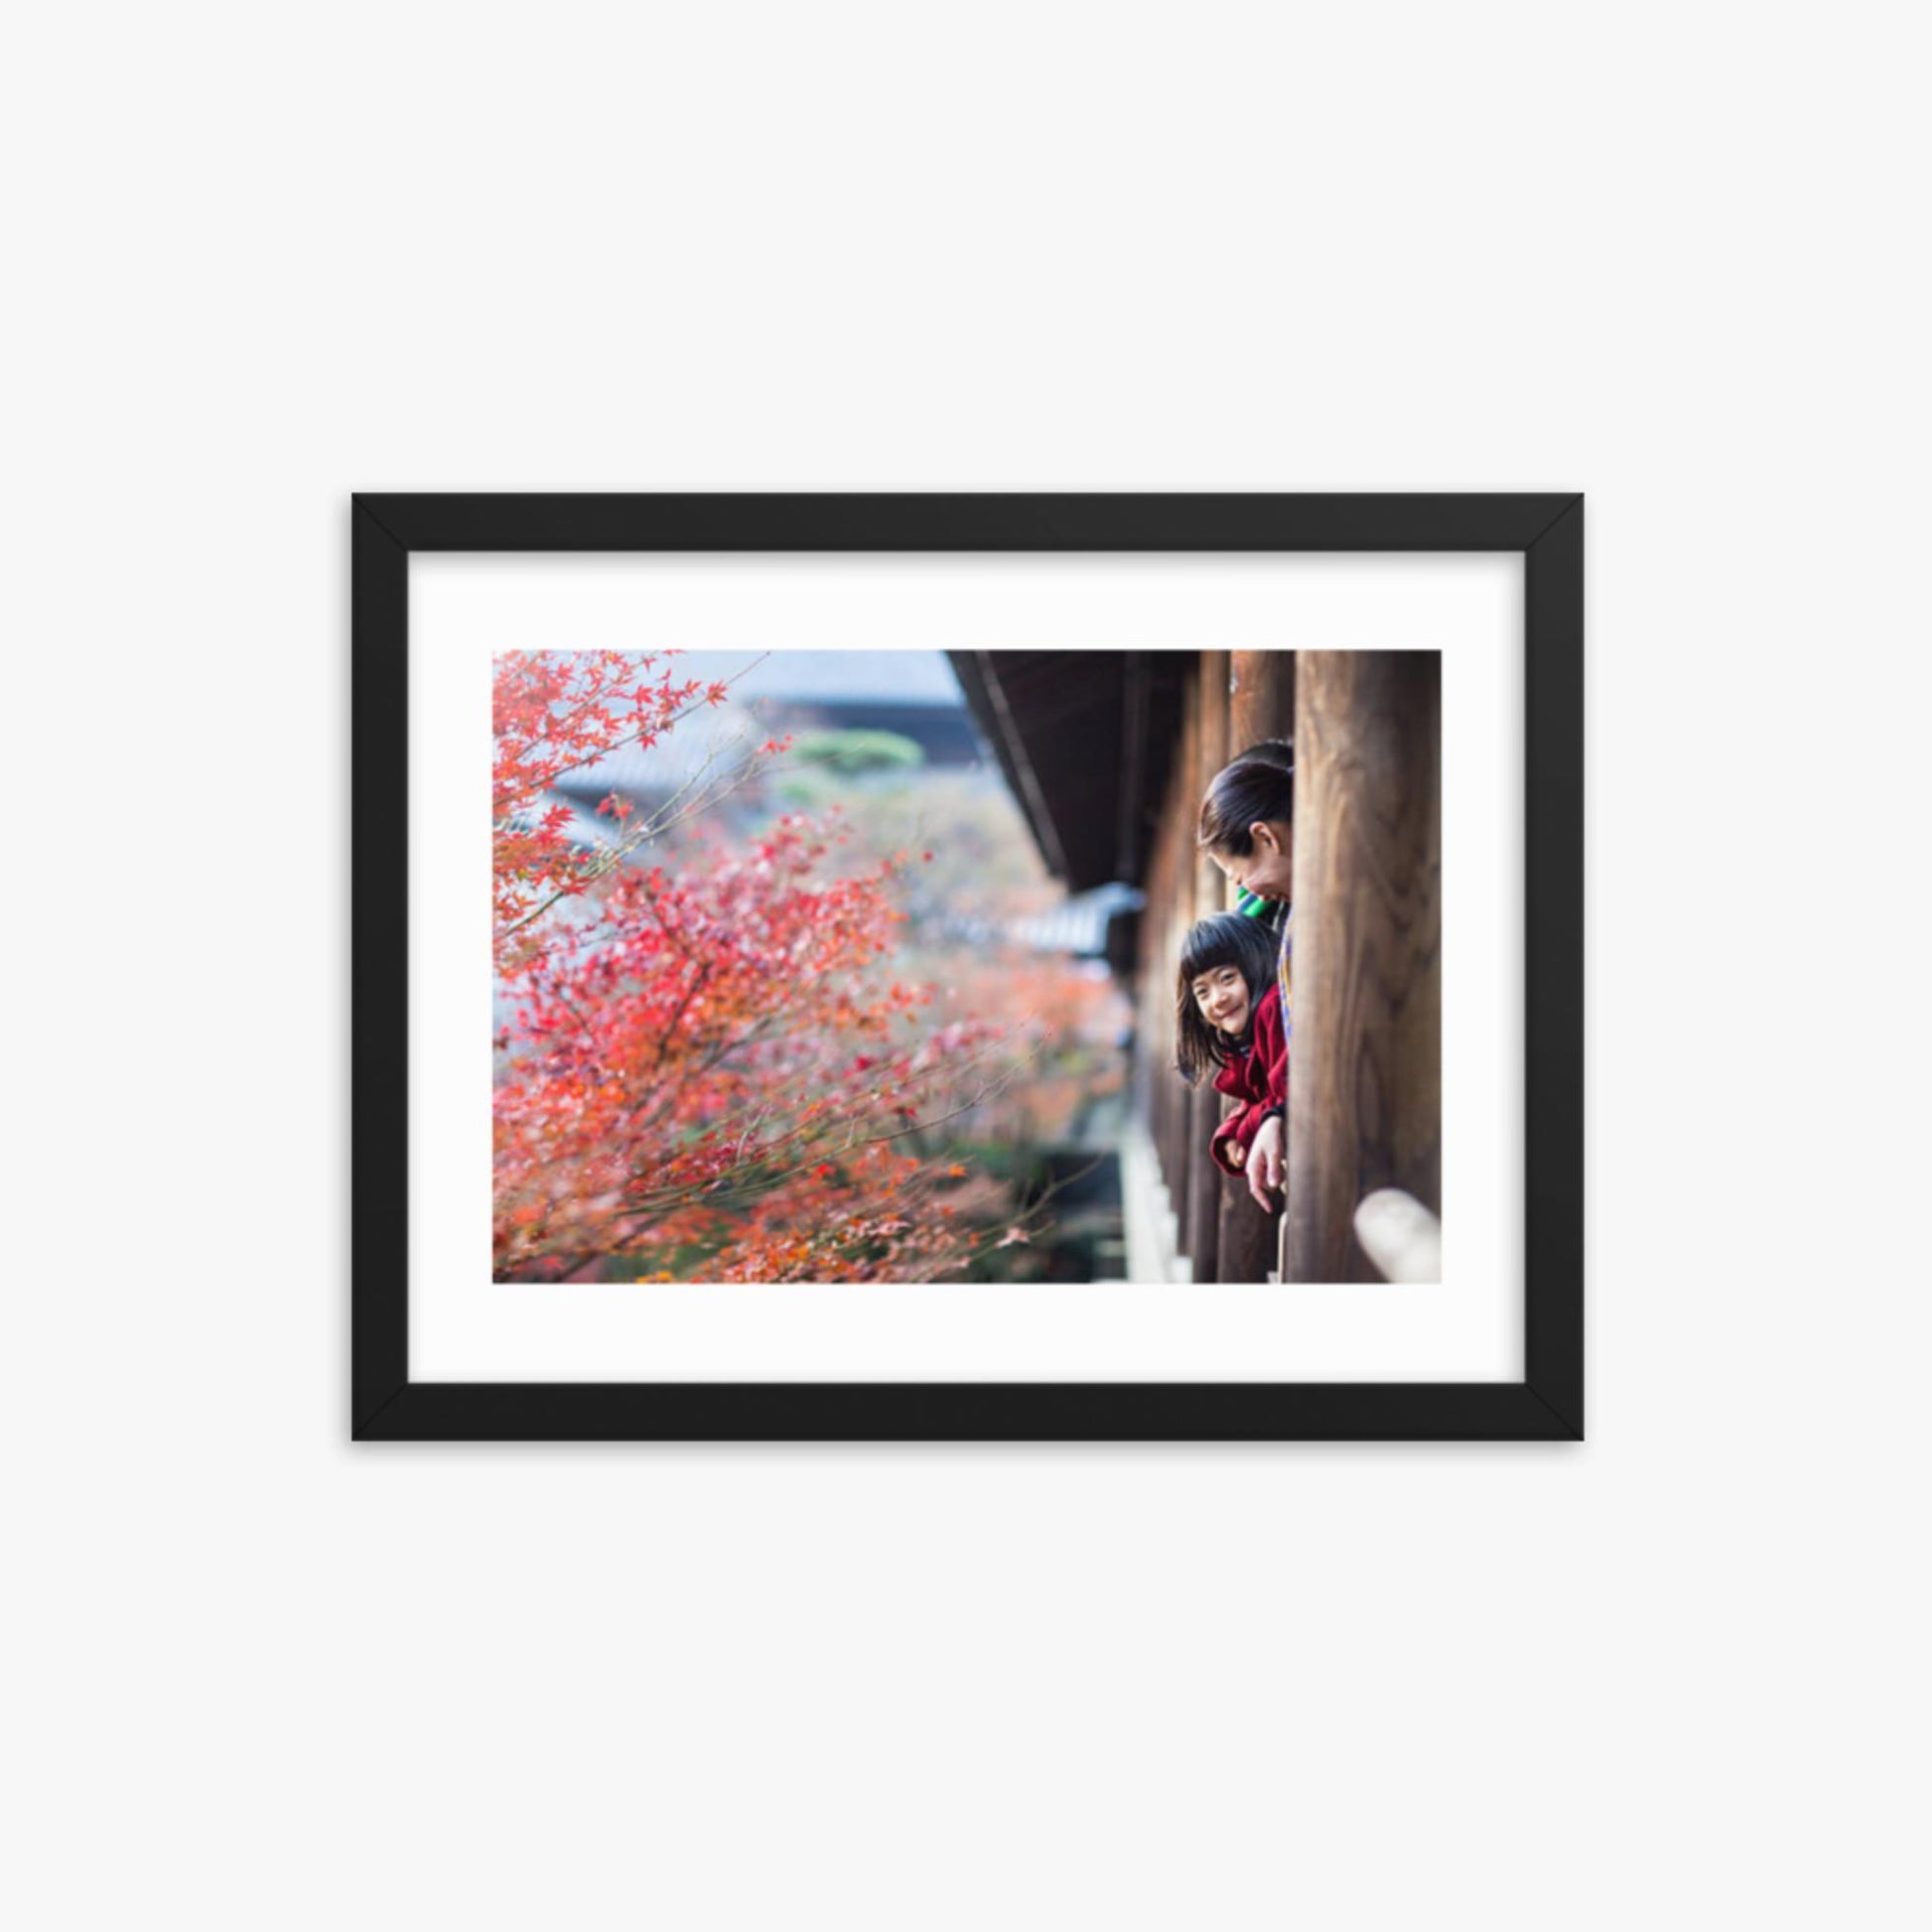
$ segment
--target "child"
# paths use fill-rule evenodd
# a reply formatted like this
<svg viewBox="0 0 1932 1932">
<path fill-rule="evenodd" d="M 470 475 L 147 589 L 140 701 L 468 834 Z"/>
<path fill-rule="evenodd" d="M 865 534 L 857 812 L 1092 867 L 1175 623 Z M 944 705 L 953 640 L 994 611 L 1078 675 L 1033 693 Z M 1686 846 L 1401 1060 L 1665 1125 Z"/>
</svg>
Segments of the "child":
<svg viewBox="0 0 1932 1932">
<path fill-rule="evenodd" d="M 1216 1163 L 1231 1173 L 1242 1173 L 1255 1135 L 1271 1107 L 1286 1104 L 1287 1044 L 1275 976 L 1276 948 L 1273 935 L 1263 923 L 1238 913 L 1221 913 L 1194 923 L 1183 942 L 1176 998 L 1177 1058 L 1180 1074 L 1191 1083 L 1212 1070 L 1215 1089 L 1244 1103 L 1214 1132 L 1209 1149 Z"/>
<path fill-rule="evenodd" d="M 1289 906 L 1282 916 L 1276 971 L 1280 1021 L 1285 1042 L 1293 1035 L 1291 991 L 1294 774 L 1292 745 L 1278 740 L 1255 745 L 1215 775 L 1202 802 L 1196 841 L 1234 886 L 1245 907 L 1252 897 Z M 1286 1079 L 1253 1134 L 1246 1167 L 1251 1194 L 1262 1207 L 1272 1209 L 1271 1192 L 1284 1184 Z"/>
</svg>

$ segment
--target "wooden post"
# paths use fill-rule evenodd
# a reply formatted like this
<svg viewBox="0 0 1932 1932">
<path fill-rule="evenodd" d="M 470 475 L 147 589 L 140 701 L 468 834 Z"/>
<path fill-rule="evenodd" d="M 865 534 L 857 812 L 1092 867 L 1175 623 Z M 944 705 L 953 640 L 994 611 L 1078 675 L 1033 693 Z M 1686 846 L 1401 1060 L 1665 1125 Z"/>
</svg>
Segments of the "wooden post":
<svg viewBox="0 0 1932 1932">
<path fill-rule="evenodd" d="M 1192 889 L 1192 917 L 1196 920 L 1224 909 L 1225 882 L 1217 867 L 1195 844 L 1199 799 L 1207 781 L 1225 760 L 1227 744 L 1229 653 L 1208 651 L 1200 653 L 1195 731 L 1192 735 L 1191 783 L 1183 798 L 1181 834 L 1187 851 Z M 1223 1173 L 1207 1150 L 1226 1103 L 1206 1079 L 1191 1090 L 1187 1158 L 1190 1239 L 1194 1282 L 1217 1282 Z"/>
<path fill-rule="evenodd" d="M 1296 693 L 1296 653 L 1284 650 L 1263 649 L 1233 652 L 1230 656 L 1230 715 L 1227 758 L 1231 759 L 1259 741 L 1292 737 L 1295 727 Z"/>
<path fill-rule="evenodd" d="M 1155 1051 L 1151 1068 L 1157 1097 L 1153 1117 L 1158 1165 L 1171 1206 L 1174 1206 L 1175 1153 L 1179 1136 L 1174 1120 L 1180 1104 L 1173 1068 L 1174 1042 L 1172 1004 L 1172 951 L 1173 938 L 1174 853 L 1171 835 L 1176 774 L 1171 772 L 1155 831 L 1154 861 L 1147 917 L 1155 935 L 1149 985 Z"/>
<path fill-rule="evenodd" d="M 1296 717 L 1295 913 L 1287 1217 L 1282 1248 L 1283 1280 L 1327 1283 L 1379 1280 L 1353 1234 L 1356 1207 L 1374 1188 L 1399 1187 L 1441 1216 L 1441 658 L 1436 652 L 1301 652 Z"/>
<path fill-rule="evenodd" d="M 1168 830 L 1173 858 L 1173 936 L 1168 955 L 1167 976 L 1171 1001 L 1181 943 L 1192 920 L 1197 880 L 1187 816 L 1197 777 L 1201 693 L 1197 659 L 1183 687 L 1180 736 L 1177 743 Z M 1177 1223 L 1178 1253 L 1193 1259 L 1196 1247 L 1195 1196 L 1191 1183 L 1194 1101 L 1189 1089 L 1176 1085 L 1172 1162 L 1168 1178 Z"/>
<path fill-rule="evenodd" d="M 1292 651 L 1264 649 L 1232 652 L 1228 659 L 1229 727 L 1226 757 L 1230 759 L 1260 740 L 1291 737 L 1294 730 L 1296 658 Z M 1278 1266 L 1277 1216 L 1263 1213 L 1255 1204 L 1243 1179 L 1226 1182 L 1221 1197 L 1217 1248 L 1219 1280 L 1253 1284 L 1264 1283 Z"/>
<path fill-rule="evenodd" d="M 1164 801 L 1149 844 L 1148 900 L 1143 919 L 1143 966 L 1141 1045 L 1145 1061 L 1148 1098 L 1147 1121 L 1158 1164 L 1165 1164 L 1169 1116 L 1172 1104 L 1171 1052 L 1166 1005 L 1164 957 L 1167 943 L 1167 856 Z"/>
</svg>

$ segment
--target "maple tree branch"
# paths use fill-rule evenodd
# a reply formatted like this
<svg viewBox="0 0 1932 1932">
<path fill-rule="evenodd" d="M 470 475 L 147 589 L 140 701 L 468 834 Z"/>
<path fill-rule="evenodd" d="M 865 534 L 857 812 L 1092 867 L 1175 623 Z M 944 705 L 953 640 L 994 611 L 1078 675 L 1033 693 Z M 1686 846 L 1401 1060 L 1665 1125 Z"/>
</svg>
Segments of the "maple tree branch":
<svg viewBox="0 0 1932 1932">
<path fill-rule="evenodd" d="M 640 726 L 634 734 L 627 731 L 613 747 L 592 753 L 552 770 L 542 782 L 535 784 L 532 797 L 554 787 L 556 778 L 595 763 L 630 743 L 641 740 L 646 732 L 660 738 L 684 719 L 707 707 L 711 702 L 708 697 L 683 704 L 654 725 Z M 771 652 L 765 650 L 728 678 L 713 681 L 728 686 L 737 683 L 770 657 Z M 525 743 L 522 753 L 512 753 L 512 763 L 520 763 L 536 746 L 551 741 L 552 735 L 547 732 Z M 565 723 L 575 723 L 604 700 L 592 699 L 585 702 Z M 684 689 L 693 690 L 703 687 L 705 680 L 692 680 Z M 674 648 L 662 654 L 676 655 Z"/>
<path fill-rule="evenodd" d="M 732 772 L 727 782 L 696 797 L 680 811 L 672 809 L 723 757 L 723 750 L 715 750 L 689 778 L 646 819 L 620 840 L 599 847 L 570 882 L 558 888 L 536 905 L 500 929 L 495 937 L 499 945 L 566 897 L 580 897 L 586 887 L 613 873 L 637 850 L 728 797 L 746 782 L 750 763 Z M 750 739 L 742 736 L 735 743 L 747 746 Z M 505 828 L 500 820 L 497 827 L 499 836 Z"/>
<path fill-rule="evenodd" d="M 661 1068 L 671 1039 L 691 1002 L 709 979 L 712 969 L 711 961 L 700 961 L 699 969 L 671 1017 L 659 1041 L 653 1065 L 653 1074 Z"/>
<path fill-rule="evenodd" d="M 612 1220 L 634 1220 L 660 1215 L 669 1208 L 707 1199 L 714 1205 L 730 1205 L 757 1197 L 821 1164 L 810 1157 L 791 1166 L 774 1170 L 765 1169 L 729 1183 L 723 1174 L 638 1198 L 613 1211 Z M 845 1151 L 883 1145 L 966 1114 L 1011 1085 L 1014 1074 L 984 1086 L 958 1106 L 946 1112 L 887 1133 L 848 1140 Z M 760 1151 L 766 1154 L 797 1136 L 795 1131 Z M 732 1173 L 742 1171 L 736 1162 Z"/>
</svg>

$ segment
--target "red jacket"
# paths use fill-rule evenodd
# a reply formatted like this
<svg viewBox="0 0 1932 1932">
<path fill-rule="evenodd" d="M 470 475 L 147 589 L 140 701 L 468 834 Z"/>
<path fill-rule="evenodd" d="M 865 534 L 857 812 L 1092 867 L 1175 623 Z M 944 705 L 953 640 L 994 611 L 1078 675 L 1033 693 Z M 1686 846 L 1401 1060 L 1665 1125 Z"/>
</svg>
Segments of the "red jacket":
<svg viewBox="0 0 1932 1932">
<path fill-rule="evenodd" d="M 1230 1158 L 1237 1147 L 1243 1160 L 1266 1115 L 1272 1108 L 1284 1106 L 1287 1102 L 1289 1046 L 1282 1019 L 1279 986 L 1271 983 L 1255 1011 L 1246 1047 L 1214 1079 L 1213 1088 L 1246 1104 L 1229 1114 L 1211 1139 L 1210 1150 L 1215 1161 L 1230 1173 L 1241 1173 L 1243 1165 Z"/>
</svg>

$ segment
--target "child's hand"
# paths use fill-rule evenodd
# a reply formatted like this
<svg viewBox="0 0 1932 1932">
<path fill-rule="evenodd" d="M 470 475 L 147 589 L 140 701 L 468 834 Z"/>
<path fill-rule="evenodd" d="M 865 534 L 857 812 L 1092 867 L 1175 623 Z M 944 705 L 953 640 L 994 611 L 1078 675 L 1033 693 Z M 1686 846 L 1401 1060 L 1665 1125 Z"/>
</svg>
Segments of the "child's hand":
<svg viewBox="0 0 1932 1932">
<path fill-rule="evenodd" d="M 1246 1172 L 1250 1193 L 1264 1212 L 1274 1213 L 1277 1203 L 1269 1197 L 1270 1193 L 1281 1189 L 1283 1182 L 1283 1157 L 1284 1123 L 1280 1116 L 1270 1116 L 1259 1129 L 1249 1151 Z"/>
<path fill-rule="evenodd" d="M 1243 1167 L 1246 1156 L 1246 1149 L 1237 1142 L 1230 1140 L 1226 1151 L 1229 1165 L 1238 1170 Z"/>
</svg>

